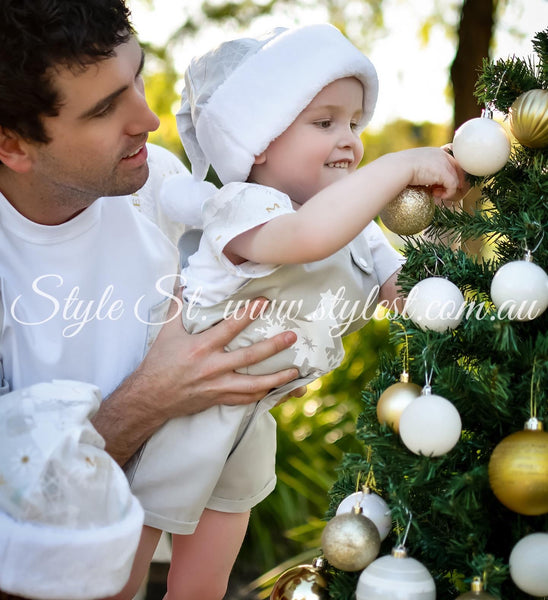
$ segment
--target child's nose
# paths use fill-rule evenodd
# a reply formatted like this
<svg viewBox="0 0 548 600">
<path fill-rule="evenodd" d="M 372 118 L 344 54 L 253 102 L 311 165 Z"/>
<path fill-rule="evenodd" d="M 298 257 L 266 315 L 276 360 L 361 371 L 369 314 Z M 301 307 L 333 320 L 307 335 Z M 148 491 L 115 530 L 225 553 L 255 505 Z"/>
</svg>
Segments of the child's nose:
<svg viewBox="0 0 548 600">
<path fill-rule="evenodd" d="M 356 137 L 352 127 L 342 129 L 338 142 L 339 147 L 353 147 L 356 142 Z"/>
</svg>

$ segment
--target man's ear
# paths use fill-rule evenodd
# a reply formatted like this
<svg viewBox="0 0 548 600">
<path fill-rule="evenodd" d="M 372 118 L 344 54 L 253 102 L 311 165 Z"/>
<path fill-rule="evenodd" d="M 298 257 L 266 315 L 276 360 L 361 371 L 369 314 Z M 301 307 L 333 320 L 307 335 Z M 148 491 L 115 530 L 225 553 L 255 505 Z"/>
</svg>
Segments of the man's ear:
<svg viewBox="0 0 548 600">
<path fill-rule="evenodd" d="M 264 164 L 266 161 L 266 152 L 264 152 L 257 156 L 255 156 L 255 160 L 253 164 L 256 165 Z"/>
<path fill-rule="evenodd" d="M 7 129 L 0 127 L 0 162 L 17 173 L 24 173 L 30 170 L 32 162 L 29 152 L 29 145 L 18 135 Z"/>
</svg>

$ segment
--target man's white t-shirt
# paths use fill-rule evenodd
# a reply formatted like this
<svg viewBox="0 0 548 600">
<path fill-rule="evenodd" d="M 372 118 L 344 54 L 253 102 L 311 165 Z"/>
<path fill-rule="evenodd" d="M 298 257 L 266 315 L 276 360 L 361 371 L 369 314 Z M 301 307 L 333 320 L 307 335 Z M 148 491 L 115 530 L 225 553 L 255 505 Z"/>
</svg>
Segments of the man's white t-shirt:
<svg viewBox="0 0 548 600">
<path fill-rule="evenodd" d="M 12 390 L 54 379 L 73 379 L 96 384 L 106 396 L 138 366 L 164 318 L 176 278 L 178 258 L 176 248 L 161 228 L 176 241 L 182 227 L 168 222 L 158 208 L 158 195 L 163 178 L 185 170 L 183 164 L 165 149 L 149 145 L 150 175 L 144 187 L 133 195 L 99 199 L 69 222 L 54 226 L 40 225 L 23 218 L 0 193 L 0 292 L 4 313 L 0 339 L 0 353 L 4 366 L 4 376 Z"/>
</svg>

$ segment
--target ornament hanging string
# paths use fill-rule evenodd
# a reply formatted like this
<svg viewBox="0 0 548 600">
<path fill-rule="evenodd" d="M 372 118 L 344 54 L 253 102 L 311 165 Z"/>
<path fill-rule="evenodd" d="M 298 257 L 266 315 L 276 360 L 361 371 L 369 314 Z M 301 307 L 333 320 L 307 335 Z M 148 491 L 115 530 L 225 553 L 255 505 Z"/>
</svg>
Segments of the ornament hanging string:
<svg viewBox="0 0 548 600">
<path fill-rule="evenodd" d="M 356 493 L 360 491 L 360 482 L 362 474 L 362 471 L 359 471 L 358 474 L 356 482 L 356 487 L 355 491 Z"/>
<path fill-rule="evenodd" d="M 540 392 L 540 378 L 537 379 L 535 383 L 536 359 L 535 359 L 533 363 L 531 379 L 530 390 L 530 414 L 531 418 L 536 419 L 537 417 L 537 405 L 536 401 L 535 386 L 537 392 Z"/>
<path fill-rule="evenodd" d="M 541 225 L 535 220 L 531 225 L 536 227 L 538 232 L 536 236 L 540 238 L 532 251 L 528 247 L 527 239 L 525 239 L 525 252 L 527 257 L 531 257 L 539 248 L 544 238 L 544 231 Z"/>
<path fill-rule="evenodd" d="M 445 266 L 445 262 L 443 260 L 438 254 L 435 248 L 434 250 L 434 271 L 430 270 L 430 268 L 425 263 L 424 268 L 425 270 L 428 275 L 434 277 L 440 277 L 440 275 L 438 269 L 438 265 L 440 265 Z"/>
<path fill-rule="evenodd" d="M 430 367 L 429 371 L 428 361 L 425 355 L 424 358 L 425 384 L 422 392 L 427 394 L 431 393 L 431 383 L 433 375 L 434 370 L 434 366 Z M 423 350 L 423 354 L 424 356 L 428 349 L 428 345 Z"/>
<path fill-rule="evenodd" d="M 408 374 L 409 372 L 409 348 L 408 335 L 404 325 L 397 321 L 394 321 L 395 324 L 402 328 L 404 337 L 403 356 L 403 373 Z"/>
<path fill-rule="evenodd" d="M 397 549 L 401 549 L 401 550 L 405 549 L 405 547 L 407 539 L 410 529 L 413 517 L 411 512 L 408 508 L 404 507 L 404 509 L 408 516 L 408 521 L 404 531 L 403 536 L 400 543 L 396 546 Z"/>
<path fill-rule="evenodd" d="M 486 100 L 485 106 L 485 110 L 491 113 L 496 109 L 495 104 L 501 87 L 506 75 L 508 69 L 506 67 L 502 73 L 497 87 L 491 100 Z"/>
<path fill-rule="evenodd" d="M 371 446 L 367 446 L 367 455 L 366 460 L 369 465 L 369 470 L 363 487 L 368 488 L 374 491 L 374 492 L 378 492 L 377 486 L 374 474 L 373 467 L 371 463 L 372 455 L 372 450 Z M 358 480 L 359 482 L 359 477 Z"/>
</svg>

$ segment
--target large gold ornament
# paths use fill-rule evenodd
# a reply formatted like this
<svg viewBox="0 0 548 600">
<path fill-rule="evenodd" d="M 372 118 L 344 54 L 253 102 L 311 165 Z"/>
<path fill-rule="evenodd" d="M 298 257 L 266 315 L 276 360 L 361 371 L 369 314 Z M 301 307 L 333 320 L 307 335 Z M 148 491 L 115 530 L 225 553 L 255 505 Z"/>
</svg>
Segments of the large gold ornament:
<svg viewBox="0 0 548 600">
<path fill-rule="evenodd" d="M 327 524 L 322 532 L 321 543 L 324 555 L 328 562 L 336 568 L 345 571 L 360 571 L 373 561 L 379 553 L 381 540 L 378 529 L 372 521 L 359 512 L 353 512 L 335 516 Z"/>
<path fill-rule="evenodd" d="M 457 600 L 498 600 L 496 597 L 484 591 L 483 590 L 483 585 L 481 580 L 479 577 L 475 577 L 472 582 L 470 591 L 458 596 Z"/>
<path fill-rule="evenodd" d="M 526 423 L 524 430 L 511 434 L 500 442 L 495 448 L 491 456 L 488 469 L 490 486 L 498 500 L 508 508 L 518 513 L 526 515 L 540 515 L 548 512 L 548 433 L 543 431 L 542 423 L 533 418 Z"/>
<path fill-rule="evenodd" d="M 322 572 L 323 563 L 323 559 L 315 559 L 312 565 L 300 565 L 289 569 L 282 574 L 276 582 L 273 588 L 270 596 L 270 600 L 328 600 L 327 585 L 327 581 Z"/>
<path fill-rule="evenodd" d="M 431 222 L 434 214 L 435 206 L 432 194 L 426 188 L 420 187 L 408 187 L 386 205 L 379 215 L 386 227 L 395 233 L 401 235 L 414 235 L 425 229 Z"/>
<path fill-rule="evenodd" d="M 509 112 L 510 118 L 510 127 L 513 134 L 522 145 L 532 148 L 542 148 L 548 145 L 548 90 L 534 89 L 521 94 L 514 102 L 510 108 Z"/>
<path fill-rule="evenodd" d="M 402 412 L 408 406 L 411 401 L 420 396 L 422 388 L 418 385 L 409 381 L 409 373 L 403 372 L 400 377 L 400 381 L 388 387 L 380 396 L 377 405 L 377 415 L 378 421 L 382 424 L 387 424 L 394 432 L 399 433 L 399 423 Z"/>
</svg>

